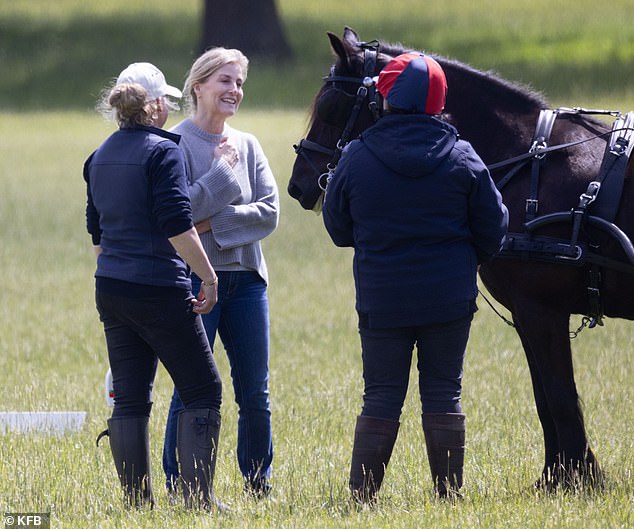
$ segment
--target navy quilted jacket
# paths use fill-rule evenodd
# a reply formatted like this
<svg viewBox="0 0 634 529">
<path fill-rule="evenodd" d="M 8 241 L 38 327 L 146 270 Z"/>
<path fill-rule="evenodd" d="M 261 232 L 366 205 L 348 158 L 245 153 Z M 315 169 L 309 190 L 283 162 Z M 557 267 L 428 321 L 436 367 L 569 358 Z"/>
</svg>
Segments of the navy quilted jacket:
<svg viewBox="0 0 634 529">
<path fill-rule="evenodd" d="M 346 147 L 327 190 L 323 208 L 325 225 L 335 245 L 354 247 L 354 275 L 356 287 L 356 307 L 366 326 L 380 328 L 431 324 L 451 321 L 466 316 L 475 311 L 477 265 L 498 253 L 507 229 L 508 213 L 485 165 L 468 142 L 460 140 L 455 128 L 437 118 L 421 114 L 388 114 Z"/>
</svg>

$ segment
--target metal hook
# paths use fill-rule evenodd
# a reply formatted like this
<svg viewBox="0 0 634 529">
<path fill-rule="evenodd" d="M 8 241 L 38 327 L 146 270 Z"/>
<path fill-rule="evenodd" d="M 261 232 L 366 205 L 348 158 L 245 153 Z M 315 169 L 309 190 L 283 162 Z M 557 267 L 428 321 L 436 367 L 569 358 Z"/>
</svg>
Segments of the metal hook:
<svg viewBox="0 0 634 529">
<path fill-rule="evenodd" d="M 333 171 L 330 168 L 329 171 L 321 174 L 318 178 L 317 182 L 320 189 L 324 192 L 325 192 L 329 183 L 332 178 Z"/>
</svg>

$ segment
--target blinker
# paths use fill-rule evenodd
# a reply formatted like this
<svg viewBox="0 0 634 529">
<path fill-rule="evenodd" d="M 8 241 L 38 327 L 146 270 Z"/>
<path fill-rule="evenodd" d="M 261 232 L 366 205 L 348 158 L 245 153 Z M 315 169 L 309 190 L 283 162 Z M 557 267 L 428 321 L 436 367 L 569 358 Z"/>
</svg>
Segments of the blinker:
<svg viewBox="0 0 634 529">
<path fill-rule="evenodd" d="M 317 114 L 320 120 L 329 125 L 336 126 L 345 122 L 354 102 L 355 96 L 349 94 L 341 90 L 332 88 L 325 91 L 320 97 L 316 106 Z"/>
</svg>

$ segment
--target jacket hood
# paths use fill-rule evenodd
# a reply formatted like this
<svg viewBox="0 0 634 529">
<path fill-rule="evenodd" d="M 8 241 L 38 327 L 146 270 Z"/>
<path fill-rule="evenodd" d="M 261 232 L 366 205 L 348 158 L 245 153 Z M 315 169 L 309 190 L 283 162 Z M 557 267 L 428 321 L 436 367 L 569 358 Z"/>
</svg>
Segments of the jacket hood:
<svg viewBox="0 0 634 529">
<path fill-rule="evenodd" d="M 449 155 L 458 139 L 458 133 L 453 126 L 434 117 L 422 114 L 389 114 L 384 116 L 372 127 L 363 133 L 360 139 L 373 154 L 383 163 L 392 170 L 400 174 L 415 178 L 422 177 L 434 171 Z"/>
</svg>

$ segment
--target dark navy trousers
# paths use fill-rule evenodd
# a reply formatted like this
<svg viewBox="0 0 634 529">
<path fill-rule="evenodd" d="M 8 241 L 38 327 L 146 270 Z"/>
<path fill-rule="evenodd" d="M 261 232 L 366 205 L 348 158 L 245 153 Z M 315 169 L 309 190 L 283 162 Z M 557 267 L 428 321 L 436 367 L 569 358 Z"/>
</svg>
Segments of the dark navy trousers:
<svg viewBox="0 0 634 529">
<path fill-rule="evenodd" d="M 460 401 L 461 395 L 464 357 L 472 319 L 472 314 L 465 318 L 451 322 L 426 326 L 372 329 L 359 325 L 362 349 L 364 390 L 362 415 L 399 421 L 404 401 L 407 393 L 414 346 L 417 350 L 417 362 L 420 398 L 423 413 L 462 413 Z"/>
<path fill-rule="evenodd" d="M 149 416 L 152 404 L 152 390 L 159 359 L 165 367 L 179 392 L 185 408 L 205 408 L 220 411 L 222 392 L 221 381 L 200 316 L 193 312 L 191 304 L 192 294 L 182 289 L 182 295 L 174 295 L 146 297 L 125 297 L 96 290 L 96 304 L 104 328 L 113 380 L 115 403 L 112 417 Z"/>
</svg>

